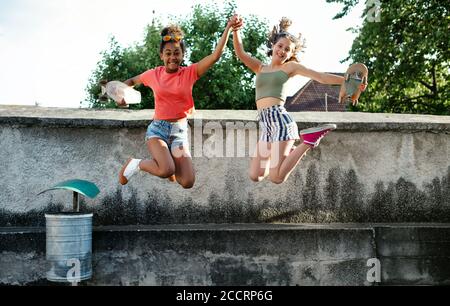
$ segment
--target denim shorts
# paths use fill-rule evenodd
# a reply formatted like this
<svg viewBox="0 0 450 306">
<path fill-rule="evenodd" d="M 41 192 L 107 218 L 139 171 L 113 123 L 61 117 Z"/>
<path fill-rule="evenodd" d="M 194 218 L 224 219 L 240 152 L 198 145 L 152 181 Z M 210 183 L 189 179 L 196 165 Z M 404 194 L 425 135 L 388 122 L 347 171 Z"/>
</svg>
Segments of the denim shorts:
<svg viewBox="0 0 450 306">
<path fill-rule="evenodd" d="M 258 117 L 260 129 L 260 141 L 269 142 L 269 143 L 300 139 L 297 124 L 292 118 L 284 107 L 280 105 L 274 105 L 274 106 L 267 108 L 258 111 Z"/>
<path fill-rule="evenodd" d="M 175 122 L 171 122 L 163 120 L 153 120 L 148 127 L 145 139 L 147 141 L 153 138 L 157 138 L 162 140 L 167 143 L 168 147 L 172 150 L 175 148 L 189 147 L 188 136 L 188 124 L 187 120 Z"/>
</svg>

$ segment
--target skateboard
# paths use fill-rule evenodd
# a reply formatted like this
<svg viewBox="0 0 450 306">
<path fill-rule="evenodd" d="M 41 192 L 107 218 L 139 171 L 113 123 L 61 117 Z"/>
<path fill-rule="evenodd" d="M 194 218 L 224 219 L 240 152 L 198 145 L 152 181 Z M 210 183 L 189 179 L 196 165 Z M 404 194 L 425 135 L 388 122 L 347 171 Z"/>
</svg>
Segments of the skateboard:
<svg viewBox="0 0 450 306">
<path fill-rule="evenodd" d="M 141 101 L 141 93 L 129 86 L 122 82 L 118 81 L 111 81 L 109 82 L 103 81 L 100 83 L 103 97 L 105 94 L 115 101 L 117 103 L 123 103 L 123 100 L 127 104 L 139 104 Z"/>
<path fill-rule="evenodd" d="M 357 105 L 360 94 L 366 90 L 368 82 L 368 68 L 364 64 L 360 63 L 355 63 L 350 66 L 347 70 L 344 76 L 345 79 L 343 84 L 341 85 L 339 97 L 339 103 L 345 103 L 351 101 L 353 105 Z"/>
</svg>

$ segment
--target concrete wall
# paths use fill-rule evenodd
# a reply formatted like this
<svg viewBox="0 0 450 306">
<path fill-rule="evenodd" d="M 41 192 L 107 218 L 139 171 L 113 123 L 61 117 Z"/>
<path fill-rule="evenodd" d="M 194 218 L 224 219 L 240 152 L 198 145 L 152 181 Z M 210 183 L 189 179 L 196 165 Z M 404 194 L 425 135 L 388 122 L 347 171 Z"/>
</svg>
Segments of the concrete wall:
<svg viewBox="0 0 450 306">
<path fill-rule="evenodd" d="M 328 225 L 308 224 L 235 224 L 231 225 L 185 225 L 100 227 L 95 229 L 93 234 L 92 279 L 81 284 L 86 285 L 213 286 L 297 286 L 326 285 L 330 286 L 423 285 L 450 285 L 450 226 L 439 224 L 339 224 Z M 45 228 L 12 228 L 0 230 L 0 284 L 19 285 L 51 285 L 45 278 L 48 266 L 45 259 Z"/>
<path fill-rule="evenodd" d="M 43 212 L 71 209 L 72 193 L 65 191 L 53 191 L 37 196 L 39 192 L 67 179 L 85 179 L 95 182 L 102 192 L 95 200 L 82 199 L 83 211 L 94 211 L 94 225 L 213 223 L 309 222 L 450 222 L 450 117 L 355 113 L 292 113 L 300 129 L 330 122 L 338 124 L 338 130 L 326 137 L 318 148 L 308 154 L 284 184 L 276 185 L 269 182 L 253 183 L 247 178 L 248 156 L 256 138 L 236 138 L 238 148 L 246 148 L 243 157 L 231 153 L 231 138 L 226 129 L 229 125 L 243 126 L 239 131 L 251 136 L 256 136 L 256 111 L 199 111 L 195 120 L 191 120 L 191 141 L 197 180 L 193 189 L 185 190 L 176 184 L 144 173 L 134 177 L 126 187 L 119 186 L 117 178 L 121 166 L 130 156 L 144 158 L 149 156 L 145 148 L 144 135 L 153 111 L 110 110 L 106 111 L 0 106 L 0 173 L 3 180 L 0 196 L 0 226 L 41 226 L 45 222 Z M 222 157 L 213 157 L 214 153 L 222 143 Z"/>
</svg>

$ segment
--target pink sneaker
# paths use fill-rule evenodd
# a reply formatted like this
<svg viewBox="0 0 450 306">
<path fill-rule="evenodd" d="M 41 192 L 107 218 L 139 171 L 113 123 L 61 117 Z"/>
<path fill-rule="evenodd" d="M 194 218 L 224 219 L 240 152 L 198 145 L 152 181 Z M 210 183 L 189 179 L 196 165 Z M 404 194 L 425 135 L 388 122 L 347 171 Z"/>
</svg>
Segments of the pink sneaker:
<svg viewBox="0 0 450 306">
<path fill-rule="evenodd" d="M 317 147 L 319 144 L 321 139 L 329 132 L 336 129 L 338 127 L 334 124 L 328 124 L 321 126 L 307 129 L 303 130 L 300 131 L 300 136 L 303 140 L 304 143 L 312 147 L 313 148 Z"/>
</svg>

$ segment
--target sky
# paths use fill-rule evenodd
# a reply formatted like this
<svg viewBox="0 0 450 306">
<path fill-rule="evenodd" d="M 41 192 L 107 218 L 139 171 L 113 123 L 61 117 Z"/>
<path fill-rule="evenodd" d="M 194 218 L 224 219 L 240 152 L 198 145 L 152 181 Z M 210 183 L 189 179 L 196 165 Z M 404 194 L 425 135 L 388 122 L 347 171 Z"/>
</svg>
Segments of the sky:
<svg viewBox="0 0 450 306">
<path fill-rule="evenodd" d="M 87 95 L 85 90 L 89 79 L 101 57 L 100 53 L 108 48 L 109 37 L 114 36 L 124 48 L 143 39 L 144 27 L 152 21 L 152 10 L 165 25 L 171 21 L 171 16 L 189 16 L 192 6 L 199 3 L 211 2 L 213 0 L 172 0 L 168 1 L 138 0 L 0 0 L 0 105 L 36 105 L 48 107 L 80 108 L 80 102 L 85 100 Z M 347 57 L 355 35 L 345 29 L 362 25 L 362 4 L 357 7 L 347 16 L 339 20 L 331 20 L 341 10 L 341 5 L 328 3 L 324 0 L 289 0 L 279 1 L 237 0 L 237 12 L 244 16 L 253 14 L 265 19 L 272 25 L 277 25 L 282 16 L 290 18 L 294 22 L 289 32 L 296 33 L 301 32 L 307 41 L 307 50 L 301 57 L 301 63 L 307 67 L 318 71 L 329 72 L 344 72 L 348 65 L 339 62 Z M 298 76 L 291 84 L 293 94 L 308 80 Z"/>
</svg>

